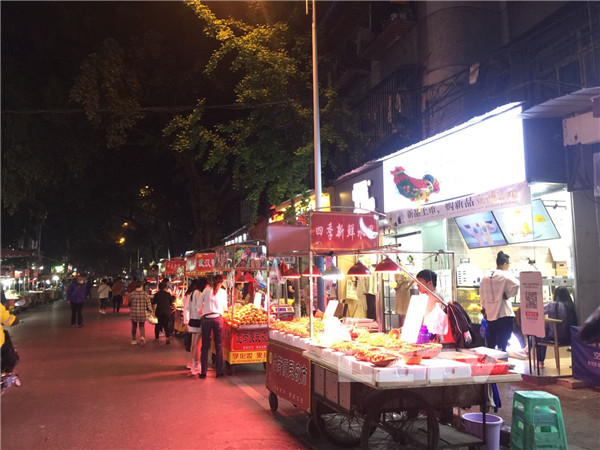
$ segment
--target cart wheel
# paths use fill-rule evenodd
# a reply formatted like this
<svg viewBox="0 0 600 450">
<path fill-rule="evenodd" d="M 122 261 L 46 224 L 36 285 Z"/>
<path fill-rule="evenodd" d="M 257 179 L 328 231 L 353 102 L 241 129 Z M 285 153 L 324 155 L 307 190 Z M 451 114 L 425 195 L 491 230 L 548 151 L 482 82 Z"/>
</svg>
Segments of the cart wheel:
<svg viewBox="0 0 600 450">
<path fill-rule="evenodd" d="M 353 415 L 348 414 L 336 411 L 329 407 L 320 400 L 315 400 L 314 408 L 313 412 L 317 429 L 323 437 L 335 445 L 342 447 L 354 447 L 360 444 L 361 440 L 361 434 L 363 427 L 363 420 Z"/>
<path fill-rule="evenodd" d="M 306 425 L 306 431 L 308 435 L 311 439 L 317 439 L 320 435 L 318 428 L 316 424 L 315 416 L 311 414 L 308 417 Z"/>
<path fill-rule="evenodd" d="M 439 427 L 433 410 L 421 397 L 414 393 L 406 390 L 391 392 L 381 392 L 374 396 L 368 407 L 368 411 L 363 426 L 361 439 L 362 449 L 387 448 L 420 449 L 437 450 L 439 434 Z"/>
<path fill-rule="evenodd" d="M 276 412 L 278 408 L 278 399 L 277 395 L 272 392 L 270 392 L 269 395 L 269 405 L 272 412 Z"/>
</svg>

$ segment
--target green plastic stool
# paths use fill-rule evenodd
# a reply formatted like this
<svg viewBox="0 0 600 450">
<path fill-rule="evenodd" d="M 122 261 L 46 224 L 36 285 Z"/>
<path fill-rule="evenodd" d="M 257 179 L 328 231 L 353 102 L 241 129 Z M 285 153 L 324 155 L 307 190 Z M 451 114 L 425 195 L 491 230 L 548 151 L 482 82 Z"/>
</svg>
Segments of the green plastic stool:
<svg viewBox="0 0 600 450">
<path fill-rule="evenodd" d="M 511 429 L 510 450 L 558 449 L 567 450 L 566 436 L 559 398 L 544 391 L 516 391 L 513 398 L 512 425 Z"/>
</svg>

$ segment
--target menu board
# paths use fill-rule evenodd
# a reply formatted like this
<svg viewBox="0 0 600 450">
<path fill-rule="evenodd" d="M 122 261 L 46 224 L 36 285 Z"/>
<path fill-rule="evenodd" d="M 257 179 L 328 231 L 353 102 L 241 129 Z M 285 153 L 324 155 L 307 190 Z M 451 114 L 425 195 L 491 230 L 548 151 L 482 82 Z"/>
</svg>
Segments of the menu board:
<svg viewBox="0 0 600 450">
<path fill-rule="evenodd" d="M 541 199 L 536 199 L 531 202 L 531 204 L 497 210 L 496 209 L 493 213 L 506 239 L 509 244 L 537 241 L 560 238 L 560 235 L 548 213 L 548 212 Z"/>
<path fill-rule="evenodd" d="M 490 210 L 485 212 L 477 213 L 455 218 L 455 221 L 469 249 L 505 245 L 507 242 L 494 216 Z"/>
</svg>

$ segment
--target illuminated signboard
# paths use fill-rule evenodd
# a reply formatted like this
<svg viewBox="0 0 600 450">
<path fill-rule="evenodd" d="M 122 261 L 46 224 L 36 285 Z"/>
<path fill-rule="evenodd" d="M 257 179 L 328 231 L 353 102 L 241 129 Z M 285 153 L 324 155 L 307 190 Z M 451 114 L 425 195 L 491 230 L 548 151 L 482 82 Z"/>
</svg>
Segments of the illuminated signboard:
<svg viewBox="0 0 600 450">
<path fill-rule="evenodd" d="M 522 119 L 520 117 L 521 107 L 514 103 L 500 108 L 482 117 L 476 118 L 460 126 L 402 150 L 393 156 L 383 161 L 384 211 L 388 213 L 400 210 L 439 203 L 525 181 L 524 145 Z"/>
</svg>

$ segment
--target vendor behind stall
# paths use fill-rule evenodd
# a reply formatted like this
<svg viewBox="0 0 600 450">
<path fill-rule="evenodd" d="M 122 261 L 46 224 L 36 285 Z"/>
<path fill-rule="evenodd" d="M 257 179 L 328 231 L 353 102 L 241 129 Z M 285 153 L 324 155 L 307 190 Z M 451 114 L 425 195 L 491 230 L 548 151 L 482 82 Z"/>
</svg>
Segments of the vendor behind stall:
<svg viewBox="0 0 600 450">
<path fill-rule="evenodd" d="M 427 317 L 433 310 L 438 301 L 438 298 L 442 298 L 440 294 L 436 296 L 437 278 L 437 274 L 433 271 L 428 269 L 424 269 L 419 272 L 416 276 L 417 280 L 428 288 L 431 292 L 426 289 L 420 284 L 417 283 L 417 287 L 420 293 L 428 295 L 428 302 L 425 310 L 424 317 Z"/>
</svg>

